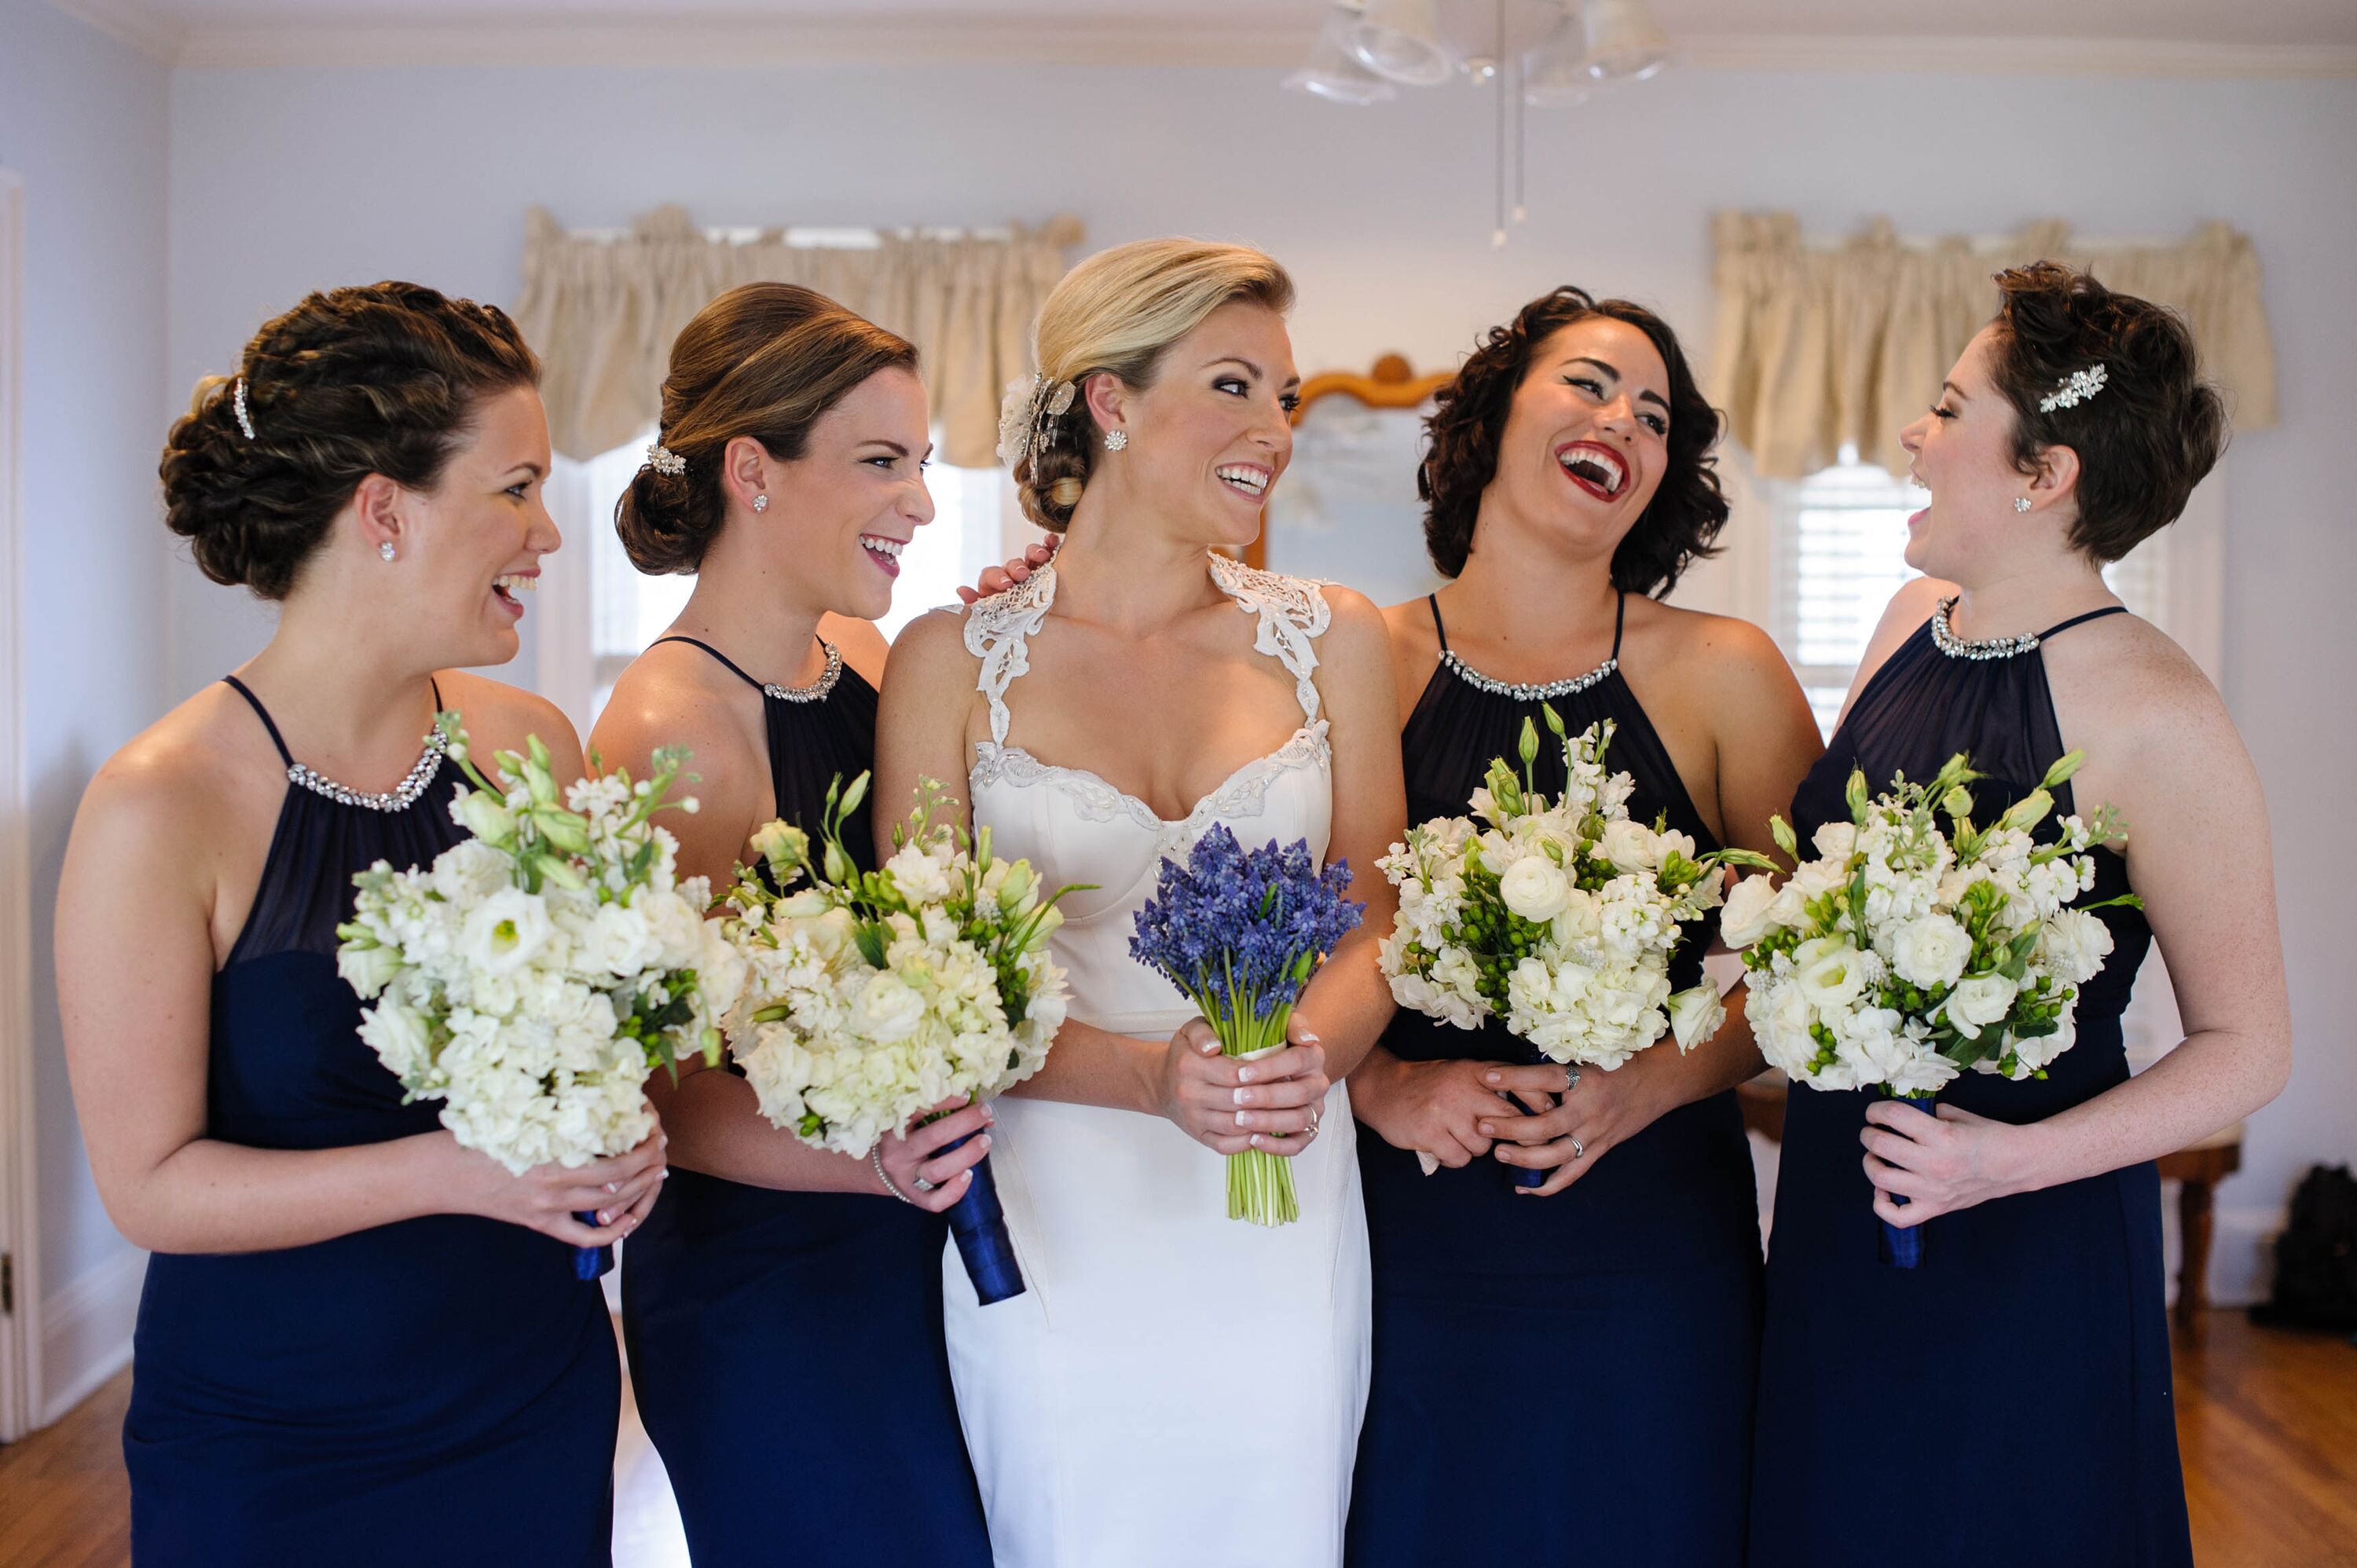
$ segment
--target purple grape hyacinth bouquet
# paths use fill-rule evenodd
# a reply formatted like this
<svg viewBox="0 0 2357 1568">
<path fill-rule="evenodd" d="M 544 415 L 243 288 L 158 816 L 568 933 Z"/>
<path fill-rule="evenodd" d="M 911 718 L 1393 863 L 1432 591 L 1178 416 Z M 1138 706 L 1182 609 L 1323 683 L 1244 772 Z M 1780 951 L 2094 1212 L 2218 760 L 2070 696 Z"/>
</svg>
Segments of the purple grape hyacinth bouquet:
<svg viewBox="0 0 2357 1568">
<path fill-rule="evenodd" d="M 1346 861 L 1319 868 L 1305 839 L 1281 850 L 1275 842 L 1247 853 L 1225 824 L 1214 824 L 1196 843 L 1184 863 L 1164 857 L 1155 895 L 1137 911 L 1130 951 L 1135 959 L 1164 974 L 1199 1007 L 1230 1058 L 1252 1057 L 1282 1048 L 1295 1004 L 1318 965 L 1361 920 L 1365 906 L 1344 897 L 1352 879 Z M 1228 1217 L 1271 1227 L 1291 1222 L 1299 1215 L 1289 1160 L 1257 1148 L 1227 1157 Z"/>
</svg>

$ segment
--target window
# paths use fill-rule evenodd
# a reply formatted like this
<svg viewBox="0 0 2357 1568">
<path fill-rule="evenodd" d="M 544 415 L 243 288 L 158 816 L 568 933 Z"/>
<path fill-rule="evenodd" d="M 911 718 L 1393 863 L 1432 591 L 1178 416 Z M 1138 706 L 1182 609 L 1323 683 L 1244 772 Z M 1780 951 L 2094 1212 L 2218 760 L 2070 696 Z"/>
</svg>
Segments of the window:
<svg viewBox="0 0 2357 1568">
<path fill-rule="evenodd" d="M 1908 519 L 1929 497 L 1905 478 L 1858 461 L 1854 448 L 1845 447 L 1837 465 L 1802 480 L 1769 483 L 1772 539 L 1769 629 L 1792 662 L 1821 729 L 1829 739 L 1857 665 L 1889 598 L 1915 573 L 1904 561 Z M 2132 609 L 2186 641 L 2171 567 L 2174 535 L 2201 524 L 2195 507 L 2190 507 L 2185 521 L 2157 535 L 2104 573 L 2107 582 Z M 2207 667 L 2211 661 L 2189 640 L 2188 647 Z"/>
<path fill-rule="evenodd" d="M 651 433 L 583 463 L 559 457 L 548 486 L 548 505 L 568 544 L 548 564 L 543 596 L 537 687 L 567 712 L 585 737 L 623 669 L 672 623 L 694 589 L 693 576 L 644 575 L 632 566 L 613 527 L 614 507 L 640 466 Z M 1004 521 L 1015 509 L 1012 485 L 1003 469 L 959 469 L 936 462 L 925 476 L 936 518 L 917 532 L 903 555 L 890 610 L 877 623 L 888 639 L 926 609 L 956 601 L 955 587 L 972 582 L 984 567 L 1003 558 Z"/>
</svg>

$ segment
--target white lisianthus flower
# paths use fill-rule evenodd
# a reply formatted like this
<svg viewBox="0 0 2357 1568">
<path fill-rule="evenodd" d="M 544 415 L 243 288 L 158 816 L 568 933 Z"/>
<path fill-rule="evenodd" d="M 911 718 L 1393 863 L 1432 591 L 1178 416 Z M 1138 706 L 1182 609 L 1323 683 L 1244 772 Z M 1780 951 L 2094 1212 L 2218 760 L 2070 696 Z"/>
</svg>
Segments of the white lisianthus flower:
<svg viewBox="0 0 2357 1568">
<path fill-rule="evenodd" d="M 1765 935 L 1772 923 L 1769 915 L 1778 893 L 1771 877 L 1764 874 L 1743 877 L 1727 897 L 1720 916 L 1721 938 L 1730 948 L 1747 947 Z"/>
<path fill-rule="evenodd" d="M 509 856 L 479 839 L 469 837 L 437 856 L 429 873 L 433 888 L 445 901 L 464 907 L 478 903 L 509 883 L 512 863 Z"/>
<path fill-rule="evenodd" d="M 2049 918 L 2041 929 L 2038 954 L 2061 982 L 2073 985 L 2083 984 L 2098 972 L 2115 946 L 2110 928 L 2093 913 L 2064 908 Z"/>
<path fill-rule="evenodd" d="M 1725 1022 L 1727 1012 L 1717 986 L 1707 982 L 1672 995 L 1667 1005 L 1670 1027 L 1681 1052 L 1691 1051 L 1695 1046 L 1713 1037 Z"/>
<path fill-rule="evenodd" d="M 1900 979 L 1929 992 L 1955 984 L 1973 951 L 1971 938 L 1963 927 L 1945 914 L 1926 914 L 1898 928 L 1891 940 L 1891 967 Z"/>
<path fill-rule="evenodd" d="M 491 895 L 468 915 L 462 939 L 468 961 L 489 975 L 510 974 L 532 961 L 553 935 L 553 927 L 543 900 L 516 887 L 505 887 Z"/>
<path fill-rule="evenodd" d="M 1845 864 L 1856 850 L 1858 835 L 1856 823 L 1845 821 L 1829 821 L 1820 826 L 1813 836 L 1812 844 L 1820 859 Z"/>
<path fill-rule="evenodd" d="M 1959 981 L 1947 998 L 1943 1009 L 1948 1019 L 1966 1038 L 1976 1038 L 1983 1030 L 2004 1020 L 2010 1012 L 2018 989 L 2016 982 L 2001 974 L 1968 976 Z"/>
<path fill-rule="evenodd" d="M 339 949 L 337 960 L 339 973 L 364 999 L 372 999 L 384 990 L 404 967 L 403 955 L 397 947 L 380 945 L 366 947 L 346 945 Z"/>
<path fill-rule="evenodd" d="M 1793 951 L 1794 980 L 1801 996 L 1809 1004 L 1824 1012 L 1846 1007 L 1863 990 L 1868 979 L 1865 955 L 1840 936 L 1828 936 L 1803 943 Z"/>
<path fill-rule="evenodd" d="M 1566 907 L 1574 887 L 1568 876 L 1544 854 L 1534 854 L 1514 862 L 1501 877 L 1500 896 L 1512 912 L 1534 922 L 1550 920 Z"/>
<path fill-rule="evenodd" d="M 949 890 L 948 868 L 942 860 L 929 853 L 925 847 L 913 842 L 894 854 L 881 869 L 890 875 L 897 888 L 912 905 L 936 901 L 947 897 Z"/>
</svg>

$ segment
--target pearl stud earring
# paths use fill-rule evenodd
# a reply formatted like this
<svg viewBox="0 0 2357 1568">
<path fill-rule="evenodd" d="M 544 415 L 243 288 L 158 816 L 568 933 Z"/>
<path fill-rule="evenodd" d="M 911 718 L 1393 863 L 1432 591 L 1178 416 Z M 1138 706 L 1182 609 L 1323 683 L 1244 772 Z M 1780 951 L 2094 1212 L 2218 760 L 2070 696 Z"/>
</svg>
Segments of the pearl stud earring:
<svg viewBox="0 0 2357 1568">
<path fill-rule="evenodd" d="M 389 563 L 395 559 L 397 553 L 394 543 L 389 540 L 380 542 L 378 553 L 382 560 Z"/>
<path fill-rule="evenodd" d="M 1106 433 L 1104 439 L 1104 448 L 1110 452 L 1118 452 L 1124 450 L 1128 444 L 1129 439 L 1125 431 L 1118 428 Z"/>
<path fill-rule="evenodd" d="M 2028 497 L 2016 497 L 2013 502 L 2014 510 L 2018 513 L 2028 513 L 2031 509 L 2032 503 Z"/>
<path fill-rule="evenodd" d="M 752 502 L 752 510 L 758 514 L 765 511 L 769 503 L 769 498 L 764 494 L 757 494 Z"/>
</svg>

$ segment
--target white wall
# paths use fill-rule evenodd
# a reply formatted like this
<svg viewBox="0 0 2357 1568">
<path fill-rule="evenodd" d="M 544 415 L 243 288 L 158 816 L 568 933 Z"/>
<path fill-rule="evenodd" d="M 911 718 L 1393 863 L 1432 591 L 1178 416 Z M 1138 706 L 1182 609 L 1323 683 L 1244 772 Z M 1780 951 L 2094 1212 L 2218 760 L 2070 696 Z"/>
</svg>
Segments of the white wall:
<svg viewBox="0 0 2357 1568">
<path fill-rule="evenodd" d="M 126 1351 L 139 1257 L 111 1228 L 91 1185 L 64 1072 L 50 955 L 51 908 L 65 843 L 79 795 L 96 765 L 167 706 L 165 618 L 171 561 L 155 493 L 164 405 L 167 72 L 135 51 L 33 0 L 0 0 L 0 162 L 24 175 L 26 196 L 21 625 L 0 633 L 19 637 L 26 689 L 22 719 L 30 808 L 40 1247 L 47 1402 L 54 1412 L 120 1365 Z"/>
<path fill-rule="evenodd" d="M 2263 257 L 2282 364 L 2283 426 L 2240 439 L 2232 458 L 2233 542 L 2225 585 L 2227 697 L 2270 788 L 2301 1053 L 2292 1090 L 2255 1121 L 2247 1171 L 2224 1190 L 2225 1246 L 2261 1226 L 2308 1162 L 2357 1152 L 2357 1060 L 2341 1036 L 2357 1004 L 2340 859 L 2309 848 L 2346 807 L 2357 736 L 2335 692 L 2357 671 L 2345 426 L 2357 403 L 2357 314 L 2349 283 L 2357 243 L 2357 83 L 1685 71 L 1572 111 L 1532 112 L 1531 221 L 1501 253 L 1490 250 L 1489 101 L 1468 89 L 1405 92 L 1398 102 L 1356 113 L 1279 93 L 1270 70 L 932 67 L 900 70 L 194 70 L 177 74 L 172 99 L 169 382 L 175 390 L 222 364 L 259 320 L 310 287 L 399 274 L 502 302 L 515 295 L 524 207 L 539 201 L 573 225 L 616 225 L 663 200 L 716 223 L 985 224 L 1076 212 L 1097 244 L 1174 230 L 1254 241 L 1286 262 L 1301 286 L 1295 345 L 1303 368 L 1361 367 L 1386 349 L 1445 368 L 1480 328 L 1544 286 L 1565 280 L 1657 303 L 1705 357 L 1712 318 L 1706 217 L 1721 207 L 1791 208 L 1814 233 L 1843 233 L 1880 212 L 1906 233 L 1996 233 L 2053 214 L 2098 237 L 2177 238 L 2213 216 L 2251 232 Z M 266 620 L 186 568 L 175 575 L 169 695 L 191 691 L 257 647 Z"/>
</svg>

